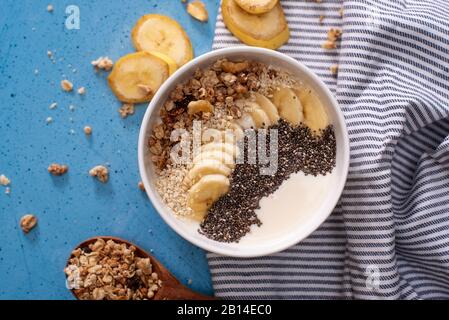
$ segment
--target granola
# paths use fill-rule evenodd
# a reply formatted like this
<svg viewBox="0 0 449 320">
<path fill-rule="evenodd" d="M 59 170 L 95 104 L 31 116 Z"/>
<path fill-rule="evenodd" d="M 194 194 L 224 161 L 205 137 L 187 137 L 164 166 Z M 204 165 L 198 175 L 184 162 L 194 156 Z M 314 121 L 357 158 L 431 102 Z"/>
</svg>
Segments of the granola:
<svg viewBox="0 0 449 320">
<path fill-rule="evenodd" d="M 48 172 L 55 176 L 60 176 L 65 174 L 68 170 L 68 166 L 55 163 L 52 163 L 48 168 Z"/>
<path fill-rule="evenodd" d="M 89 175 L 93 177 L 96 177 L 100 182 L 105 183 L 108 181 L 109 177 L 109 173 L 108 169 L 104 166 L 103 165 L 99 165 L 94 167 L 89 171 Z"/>
<path fill-rule="evenodd" d="M 34 215 L 30 214 L 27 214 L 22 217 L 20 221 L 20 226 L 22 229 L 24 233 L 28 233 L 35 227 L 37 223 L 37 219 Z"/>
<path fill-rule="evenodd" d="M 94 67 L 96 71 L 101 70 L 109 71 L 111 70 L 113 66 L 113 61 L 108 57 L 104 57 L 102 56 L 97 59 L 91 62 L 91 63 Z"/>
<path fill-rule="evenodd" d="M 73 86 L 72 82 L 71 82 L 68 80 L 65 79 L 61 81 L 61 87 L 64 91 L 69 92 L 73 90 Z"/>
<path fill-rule="evenodd" d="M 134 104 L 128 103 L 126 103 L 121 106 L 118 111 L 120 115 L 122 118 L 126 118 L 130 115 L 134 114 Z"/>
<path fill-rule="evenodd" d="M 4 186 L 8 186 L 11 182 L 9 178 L 8 178 L 3 174 L 1 174 L 0 177 L 0 184 Z"/>
<path fill-rule="evenodd" d="M 67 283 L 79 299 L 84 300 L 145 300 L 152 299 L 162 284 L 158 274 L 154 271 L 150 258 L 139 257 L 136 248 L 123 243 L 119 243 L 115 241 L 98 238 L 95 242 L 90 244 L 86 247 L 74 250 L 64 271 L 67 277 Z"/>
</svg>

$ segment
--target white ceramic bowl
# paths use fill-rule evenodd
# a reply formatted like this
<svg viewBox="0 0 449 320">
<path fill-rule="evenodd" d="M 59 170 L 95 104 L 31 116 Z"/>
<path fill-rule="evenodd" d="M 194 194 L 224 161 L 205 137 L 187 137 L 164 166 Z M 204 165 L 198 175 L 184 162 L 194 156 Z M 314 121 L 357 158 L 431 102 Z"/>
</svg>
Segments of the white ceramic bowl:
<svg viewBox="0 0 449 320">
<path fill-rule="evenodd" d="M 155 208 L 166 223 L 181 236 L 190 242 L 208 251 L 229 256 L 242 257 L 249 257 L 262 256 L 281 251 L 301 241 L 319 227 L 332 212 L 341 194 L 346 180 L 349 163 L 349 142 L 343 116 L 333 95 L 322 81 L 311 71 L 301 63 L 286 55 L 273 50 L 251 47 L 233 47 L 209 52 L 192 60 L 174 73 L 159 89 L 149 105 L 144 117 L 140 131 L 138 147 L 138 157 L 140 173 L 147 193 Z M 157 191 L 154 184 L 156 178 L 147 147 L 147 140 L 151 132 L 152 127 L 159 118 L 159 109 L 165 101 L 169 93 L 174 89 L 175 85 L 190 78 L 197 68 L 205 68 L 217 60 L 225 57 L 231 60 L 236 59 L 245 59 L 258 61 L 287 70 L 314 90 L 327 108 L 328 114 L 334 127 L 337 144 L 337 152 L 336 165 L 334 172 L 336 179 L 316 212 L 305 220 L 291 227 L 287 232 L 271 237 L 265 237 L 263 241 L 235 243 L 224 243 L 213 241 L 198 233 L 198 224 L 186 219 L 177 218 L 162 200 Z"/>
</svg>

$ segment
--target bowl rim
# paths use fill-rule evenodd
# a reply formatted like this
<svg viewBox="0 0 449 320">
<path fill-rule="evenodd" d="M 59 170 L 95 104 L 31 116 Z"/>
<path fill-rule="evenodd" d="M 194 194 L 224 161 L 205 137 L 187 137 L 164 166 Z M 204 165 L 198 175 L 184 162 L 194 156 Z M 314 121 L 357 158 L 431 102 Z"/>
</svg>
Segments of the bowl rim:
<svg viewBox="0 0 449 320">
<path fill-rule="evenodd" d="M 141 125 L 138 141 L 138 162 L 140 175 L 146 192 L 159 216 L 180 236 L 191 243 L 209 252 L 234 257 L 256 257 L 268 255 L 282 251 L 298 243 L 309 236 L 313 232 L 328 218 L 333 211 L 339 200 L 343 191 L 347 178 L 349 167 L 349 139 L 345 120 L 343 115 L 334 96 L 324 82 L 312 71 L 301 62 L 283 53 L 268 49 L 256 47 L 242 46 L 233 47 L 213 50 L 197 57 L 181 67 L 163 83 L 149 104 L 144 115 Z M 255 253 L 242 252 L 213 245 L 213 243 L 207 243 L 198 238 L 194 238 L 172 219 L 170 219 L 166 216 L 168 207 L 159 200 L 156 194 L 157 191 L 153 188 L 146 173 L 145 160 L 145 150 L 147 133 L 152 113 L 158 110 L 156 103 L 164 95 L 167 88 L 178 81 L 179 76 L 196 64 L 204 60 L 216 58 L 225 57 L 230 54 L 240 53 L 245 54 L 264 55 L 276 59 L 283 60 L 294 65 L 309 77 L 324 93 L 331 102 L 333 108 L 337 116 L 335 120 L 338 122 L 342 130 L 343 150 L 338 150 L 343 153 L 341 167 L 342 165 L 342 178 L 337 180 L 337 186 L 333 191 L 336 195 L 326 208 L 320 211 L 326 211 L 326 213 L 321 215 L 308 224 L 309 232 L 304 232 L 284 243 L 272 248 L 260 249 Z"/>
</svg>

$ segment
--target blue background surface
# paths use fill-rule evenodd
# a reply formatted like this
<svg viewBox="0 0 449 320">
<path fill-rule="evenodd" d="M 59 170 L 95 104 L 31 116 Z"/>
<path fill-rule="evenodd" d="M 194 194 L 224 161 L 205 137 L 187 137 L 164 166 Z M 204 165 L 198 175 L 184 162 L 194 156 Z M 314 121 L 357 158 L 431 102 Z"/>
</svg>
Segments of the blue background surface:
<svg viewBox="0 0 449 320">
<path fill-rule="evenodd" d="M 105 73 L 95 73 L 89 62 L 100 56 L 109 56 L 115 61 L 121 56 L 134 51 L 130 39 L 130 30 L 141 15 L 148 13 L 160 13 L 168 15 L 180 22 L 190 36 L 197 56 L 210 50 L 219 0 L 206 0 L 210 18 L 207 24 L 198 23 L 189 16 L 180 0 L 136 0 L 132 1 L 118 0 L 72 0 L 68 1 L 0 0 L 0 171 L 12 180 L 11 195 L 6 195 L 0 186 L 0 298 L 25 299 L 73 299 L 65 286 L 64 266 L 72 248 L 85 239 L 97 235 L 112 235 L 127 239 L 150 251 L 185 284 L 191 279 L 190 288 L 208 294 L 213 293 L 204 252 L 183 240 L 163 222 L 153 208 L 146 195 L 138 189 L 137 143 L 139 127 L 147 105 L 137 106 L 135 115 L 121 120 L 117 111 L 120 105 L 108 88 Z M 81 22 L 79 30 L 66 30 L 65 25 L 65 7 L 72 4 L 79 6 Z M 88 169 L 99 164 L 109 164 L 111 181 L 103 185 L 88 175 Z M 39 219 L 38 227 L 25 236 L 19 226 L 20 217 L 28 213 L 34 213 Z M 53 177 L 47 171 L 48 165 L 53 162 L 69 164 L 69 173 L 62 177 Z M 60 88 L 60 81 L 65 77 L 74 83 L 75 93 L 65 93 Z M 94 131 L 88 139 L 83 132 L 84 125 L 90 125 Z M 81 97 L 75 92 L 80 85 L 86 87 L 87 93 Z M 54 4 L 54 13 L 49 13 L 46 9 L 48 3 Z M 47 49 L 54 53 L 55 64 L 47 56 Z M 55 101 L 58 105 L 56 109 L 50 110 L 49 105 Z M 46 117 L 53 117 L 54 123 L 46 124 Z M 70 105 L 76 106 L 73 111 L 68 110 Z"/>
</svg>

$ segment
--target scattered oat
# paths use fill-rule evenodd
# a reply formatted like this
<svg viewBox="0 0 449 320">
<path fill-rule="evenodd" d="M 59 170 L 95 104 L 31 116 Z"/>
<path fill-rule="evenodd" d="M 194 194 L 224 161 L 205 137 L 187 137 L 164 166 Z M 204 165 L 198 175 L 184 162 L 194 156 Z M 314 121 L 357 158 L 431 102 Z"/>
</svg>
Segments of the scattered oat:
<svg viewBox="0 0 449 320">
<path fill-rule="evenodd" d="M 68 80 L 65 79 L 61 81 L 61 87 L 64 91 L 69 92 L 73 90 L 73 84 Z"/>
<path fill-rule="evenodd" d="M 113 66 L 113 62 L 110 58 L 106 57 L 99 57 L 98 59 L 91 62 L 91 63 L 95 68 L 98 71 L 100 69 L 107 71 L 111 70 Z"/>
<path fill-rule="evenodd" d="M 57 103 L 55 102 L 54 102 L 50 104 L 49 109 L 55 109 L 57 107 Z"/>
<path fill-rule="evenodd" d="M 128 103 L 124 103 L 121 108 L 119 108 L 118 112 L 119 112 L 121 117 L 124 118 L 128 117 L 130 115 L 134 114 L 134 104 Z"/>
<path fill-rule="evenodd" d="M 22 229 L 24 233 L 28 233 L 35 227 L 37 223 L 37 219 L 34 215 L 30 214 L 26 214 L 28 215 L 24 215 L 20 220 L 20 226 Z"/>
<path fill-rule="evenodd" d="M 9 178 L 8 178 L 3 174 L 1 174 L 0 177 L 0 184 L 4 186 L 6 186 L 10 185 L 11 182 Z"/>
<path fill-rule="evenodd" d="M 55 163 L 52 163 L 48 168 L 48 172 L 55 176 L 60 176 L 65 174 L 68 170 L 68 166 Z"/>
<path fill-rule="evenodd" d="M 187 12 L 194 18 L 202 22 L 206 22 L 208 19 L 208 12 L 205 5 L 202 1 L 198 0 L 195 0 L 187 4 Z"/>
<path fill-rule="evenodd" d="M 85 126 L 84 129 L 84 133 L 88 136 L 90 136 L 92 132 L 92 128 L 89 126 Z"/>
<path fill-rule="evenodd" d="M 107 182 L 109 177 L 109 172 L 108 170 L 105 166 L 99 165 L 97 166 L 96 166 L 89 171 L 89 175 L 93 177 L 96 177 L 100 182 L 105 183 Z"/>
<path fill-rule="evenodd" d="M 49 12 L 53 12 L 54 10 L 54 9 L 53 5 L 49 4 L 47 7 L 47 11 Z"/>
<path fill-rule="evenodd" d="M 322 25 L 323 25 L 323 20 L 324 22 L 325 16 L 324 15 L 320 15 L 319 20 L 319 24 Z"/>
<path fill-rule="evenodd" d="M 46 119 L 46 123 L 49 124 L 53 122 L 53 118 L 51 117 L 47 117 Z"/>
<path fill-rule="evenodd" d="M 329 69 L 332 75 L 336 75 L 338 72 L 338 65 L 334 64 L 336 65 L 329 66 L 331 67 Z"/>
<path fill-rule="evenodd" d="M 138 186 L 141 191 L 145 191 L 145 189 L 144 185 L 142 181 L 139 181 Z"/>
<path fill-rule="evenodd" d="M 85 87 L 79 87 L 77 91 L 79 95 L 83 95 L 87 92 L 86 91 Z"/>
<path fill-rule="evenodd" d="M 73 250 L 67 266 L 64 270 L 67 277 L 67 283 L 79 299 L 84 300 L 145 300 L 152 299 L 157 291 L 163 284 L 158 275 L 153 268 L 150 258 L 146 257 L 140 257 L 135 247 L 127 244 L 99 238 L 94 242 L 84 247 Z"/>
</svg>

